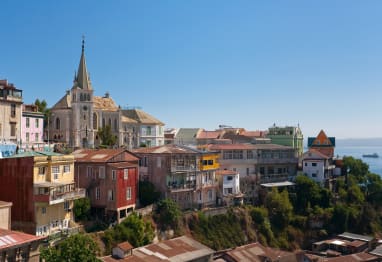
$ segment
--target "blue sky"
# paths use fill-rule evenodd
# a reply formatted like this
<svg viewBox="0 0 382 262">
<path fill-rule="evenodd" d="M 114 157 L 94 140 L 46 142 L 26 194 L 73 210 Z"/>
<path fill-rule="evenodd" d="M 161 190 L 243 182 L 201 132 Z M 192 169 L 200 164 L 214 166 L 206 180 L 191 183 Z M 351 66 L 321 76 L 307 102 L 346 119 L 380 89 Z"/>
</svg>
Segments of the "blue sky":
<svg viewBox="0 0 382 262">
<path fill-rule="evenodd" d="M 74 72 L 77 68 L 81 51 L 81 36 L 86 35 L 86 59 L 95 94 L 100 95 L 109 92 L 118 105 L 125 106 L 137 106 L 166 123 L 166 127 L 201 127 L 212 130 L 222 124 L 245 128 L 249 130 L 266 129 L 275 123 L 279 126 L 300 124 L 305 136 L 315 136 L 323 128 L 329 136 L 341 138 L 357 137 L 382 137 L 382 93 L 382 1 L 224 1 L 186 0 L 118 1 L 31 1 L 1 0 L 0 7 L 2 16 L 0 50 L 0 79 L 5 78 L 23 90 L 24 102 L 31 103 L 37 98 L 46 100 L 51 107 L 71 88 Z"/>
</svg>

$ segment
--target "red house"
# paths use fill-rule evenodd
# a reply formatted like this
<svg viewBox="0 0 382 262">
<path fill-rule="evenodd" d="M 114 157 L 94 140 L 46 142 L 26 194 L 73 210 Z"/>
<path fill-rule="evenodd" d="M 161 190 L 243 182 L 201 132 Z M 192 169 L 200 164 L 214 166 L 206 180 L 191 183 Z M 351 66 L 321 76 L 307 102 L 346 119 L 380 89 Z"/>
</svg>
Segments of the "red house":
<svg viewBox="0 0 382 262">
<path fill-rule="evenodd" d="M 126 217 L 129 212 L 135 209 L 138 192 L 138 172 L 139 158 L 125 149 L 81 149 L 74 152 L 75 160 L 75 180 L 81 187 L 86 188 L 86 192 L 87 196 L 90 200 L 92 209 L 97 215 L 110 222 L 116 221 L 119 223 L 122 219 Z"/>
</svg>

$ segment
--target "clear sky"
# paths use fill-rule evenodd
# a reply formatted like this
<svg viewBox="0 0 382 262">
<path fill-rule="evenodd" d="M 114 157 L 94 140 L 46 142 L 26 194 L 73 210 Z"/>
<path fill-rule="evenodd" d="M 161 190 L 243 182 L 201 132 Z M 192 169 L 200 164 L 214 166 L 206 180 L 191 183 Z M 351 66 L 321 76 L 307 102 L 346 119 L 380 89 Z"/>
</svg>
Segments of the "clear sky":
<svg viewBox="0 0 382 262">
<path fill-rule="evenodd" d="M 314 136 L 323 128 L 329 136 L 340 138 L 359 137 L 382 137 L 382 1 L 333 1 L 282 1 L 166 0 L 76 1 L 33 1 L 1 0 L 0 5 L 0 79 L 7 79 L 23 91 L 24 103 L 32 103 L 37 98 L 46 100 L 51 107 L 71 88 L 74 74 L 80 59 L 82 34 L 86 37 L 85 49 L 88 69 L 95 94 L 101 96 L 107 91 L 120 106 L 137 106 L 166 123 L 166 127 L 202 127 L 213 131 L 220 123 L 249 130 L 266 129 L 275 123 L 279 126 L 300 124 L 305 137 Z"/>
</svg>

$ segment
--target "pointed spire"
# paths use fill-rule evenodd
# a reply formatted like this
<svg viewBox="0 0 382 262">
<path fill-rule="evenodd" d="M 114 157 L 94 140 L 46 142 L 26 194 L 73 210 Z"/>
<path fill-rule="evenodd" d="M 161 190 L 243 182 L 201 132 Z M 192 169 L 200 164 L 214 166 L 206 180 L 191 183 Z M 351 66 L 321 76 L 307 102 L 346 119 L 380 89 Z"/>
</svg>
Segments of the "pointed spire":
<svg viewBox="0 0 382 262">
<path fill-rule="evenodd" d="M 92 88 L 91 84 L 87 70 L 85 58 L 84 48 L 85 42 L 85 38 L 83 35 L 82 40 L 82 51 L 79 65 L 78 70 L 76 77 L 77 86 L 82 89 L 84 89 L 91 90 Z"/>
</svg>

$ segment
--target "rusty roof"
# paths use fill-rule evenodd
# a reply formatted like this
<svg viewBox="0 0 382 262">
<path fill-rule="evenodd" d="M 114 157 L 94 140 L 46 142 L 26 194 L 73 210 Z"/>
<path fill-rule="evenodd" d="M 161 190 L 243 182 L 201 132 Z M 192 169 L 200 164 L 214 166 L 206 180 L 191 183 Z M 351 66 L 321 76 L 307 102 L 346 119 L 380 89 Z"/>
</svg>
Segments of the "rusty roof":
<svg viewBox="0 0 382 262">
<path fill-rule="evenodd" d="M 264 150 L 278 150 L 293 149 L 292 147 L 280 145 L 272 144 L 253 144 L 241 143 L 237 143 L 235 144 L 212 144 L 208 145 L 208 149 L 213 150 L 251 150 L 255 149 Z"/>
<path fill-rule="evenodd" d="M 139 154 L 139 153 L 156 154 L 197 154 L 196 150 L 193 150 L 189 148 L 182 146 L 175 145 L 173 144 L 168 144 L 170 145 L 165 145 L 153 147 L 144 147 L 137 149 L 133 150 L 133 152 Z"/>
<path fill-rule="evenodd" d="M 199 132 L 197 136 L 197 139 L 215 139 L 219 138 L 219 137 L 221 133 L 221 131 L 208 131 L 204 130 L 200 132 Z"/>
<path fill-rule="evenodd" d="M 132 255 L 127 257 L 123 259 L 116 259 L 110 256 L 102 258 L 102 261 L 110 262 L 117 261 L 145 261 L 149 262 L 164 261 L 193 261 L 204 257 L 211 256 L 215 251 L 187 236 L 182 236 L 173 239 L 161 241 L 161 242 L 133 249 Z"/>
<path fill-rule="evenodd" d="M 9 230 L 0 228 L 0 251 L 7 248 L 14 246 L 18 246 L 32 242 L 44 239 L 46 237 L 41 237 L 16 231 Z"/>
<path fill-rule="evenodd" d="M 325 258 L 321 261 L 328 262 L 360 262 L 375 261 L 379 261 L 378 257 L 368 253 L 360 252 L 362 253 L 357 253 L 349 255 L 342 256 L 329 258 Z"/>
<path fill-rule="evenodd" d="M 74 157 L 77 163 L 78 162 L 95 162 L 102 163 L 110 161 L 113 158 L 124 153 L 126 153 L 124 157 L 124 159 L 118 159 L 119 163 L 121 161 L 137 161 L 140 159 L 133 154 L 125 149 L 80 149 L 73 152 Z"/>
<path fill-rule="evenodd" d="M 117 247 L 126 252 L 127 251 L 134 248 L 133 247 L 128 241 L 124 241 L 126 242 L 123 242 L 117 245 Z"/>
</svg>

